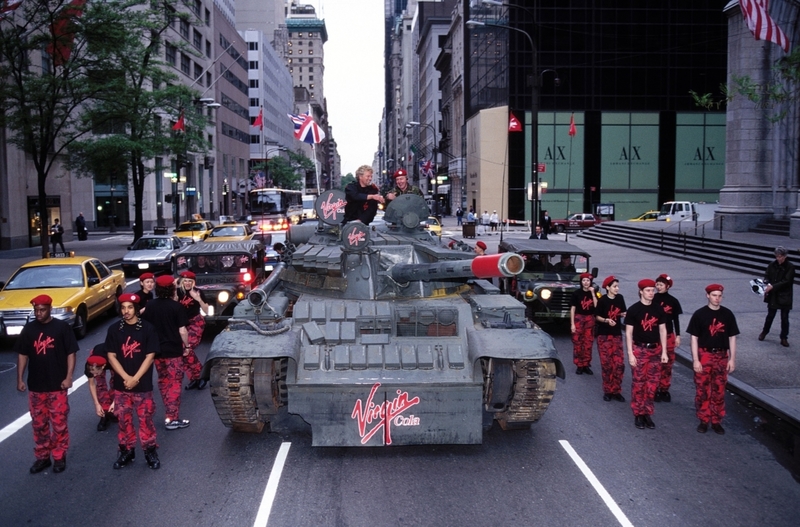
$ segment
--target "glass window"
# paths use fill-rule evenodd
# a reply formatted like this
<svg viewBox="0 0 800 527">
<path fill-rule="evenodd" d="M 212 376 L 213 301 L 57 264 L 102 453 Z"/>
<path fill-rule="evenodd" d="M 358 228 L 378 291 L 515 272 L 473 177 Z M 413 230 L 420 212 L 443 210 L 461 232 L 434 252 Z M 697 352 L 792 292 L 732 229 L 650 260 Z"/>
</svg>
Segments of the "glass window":
<svg viewBox="0 0 800 527">
<path fill-rule="evenodd" d="M 180 35 L 184 38 L 188 40 L 189 38 L 189 28 L 190 26 L 188 21 L 186 20 L 181 19 L 179 22 L 179 29 Z"/>
<path fill-rule="evenodd" d="M 254 70 L 260 69 L 259 68 L 259 62 L 257 61 L 249 61 L 249 69 Z"/>
<path fill-rule="evenodd" d="M 176 65 L 176 54 L 177 48 L 169 43 L 165 43 L 165 54 L 166 62 L 172 65 Z"/>
<path fill-rule="evenodd" d="M 181 56 L 181 71 L 188 76 L 189 74 L 190 76 L 190 64 L 191 62 L 188 56 L 182 53 Z"/>
</svg>

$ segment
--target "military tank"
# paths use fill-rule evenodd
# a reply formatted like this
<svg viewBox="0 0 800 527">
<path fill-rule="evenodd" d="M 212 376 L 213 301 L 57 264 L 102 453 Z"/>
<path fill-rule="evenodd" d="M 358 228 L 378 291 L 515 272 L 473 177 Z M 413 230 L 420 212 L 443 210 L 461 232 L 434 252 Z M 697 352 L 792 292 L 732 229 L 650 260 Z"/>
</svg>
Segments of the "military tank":
<svg viewBox="0 0 800 527">
<path fill-rule="evenodd" d="M 318 221 L 290 227 L 282 259 L 269 278 L 237 305 L 228 327 L 214 339 L 201 375 L 210 382 L 212 400 L 224 425 L 243 432 L 259 432 L 282 411 L 300 416 L 311 426 L 313 446 L 371 446 L 429 444 L 478 444 L 495 420 L 504 430 L 528 428 L 543 416 L 554 394 L 557 376 L 564 378 L 564 368 L 558 359 L 552 338 L 525 317 L 525 306 L 493 285 L 489 279 L 514 276 L 524 269 L 524 260 L 515 253 L 480 256 L 446 248 L 421 225 L 430 213 L 422 197 L 402 194 L 387 206 L 382 224 L 369 226 L 357 221 L 342 225 L 346 196 L 334 189 L 319 196 L 315 204 Z"/>
</svg>

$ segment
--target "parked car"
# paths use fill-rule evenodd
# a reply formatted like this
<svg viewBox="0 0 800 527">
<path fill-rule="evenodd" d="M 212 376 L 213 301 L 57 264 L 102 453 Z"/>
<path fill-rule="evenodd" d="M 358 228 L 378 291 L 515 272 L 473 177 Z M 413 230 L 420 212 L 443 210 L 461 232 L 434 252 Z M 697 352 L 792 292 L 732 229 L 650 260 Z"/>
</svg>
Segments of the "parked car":
<svg viewBox="0 0 800 527">
<path fill-rule="evenodd" d="M 604 221 L 606 221 L 591 213 L 575 213 L 564 219 L 553 219 L 551 225 L 551 233 L 575 232 L 589 228 L 599 224 Z"/>
<path fill-rule="evenodd" d="M 639 222 L 644 221 L 655 221 L 658 219 L 659 211 L 652 210 L 644 213 L 634 218 L 632 218 L 628 221 L 635 221 Z"/>
<path fill-rule="evenodd" d="M 433 234 L 440 237 L 442 233 L 442 225 L 436 217 L 431 216 L 426 219 L 426 228 Z"/>
<path fill-rule="evenodd" d="M 125 279 L 122 271 L 112 271 L 99 259 L 88 256 L 75 256 L 71 252 L 65 257 L 56 257 L 32 261 L 20 267 L 5 284 L 0 281 L 0 337 L 15 337 L 20 334 L 23 326 L 34 317 L 30 300 L 40 294 L 46 294 L 53 299 L 51 315 L 72 325 L 78 340 L 86 335 L 88 322 L 97 318 L 106 312 L 115 313 L 117 297 L 122 294 L 125 287 Z"/>
<path fill-rule="evenodd" d="M 128 247 L 128 252 L 123 256 L 121 266 L 126 277 L 137 277 L 146 271 L 156 274 L 174 274 L 176 270 L 176 255 L 183 245 L 181 239 L 172 235 L 145 235 L 138 240 L 133 245 Z"/>
</svg>

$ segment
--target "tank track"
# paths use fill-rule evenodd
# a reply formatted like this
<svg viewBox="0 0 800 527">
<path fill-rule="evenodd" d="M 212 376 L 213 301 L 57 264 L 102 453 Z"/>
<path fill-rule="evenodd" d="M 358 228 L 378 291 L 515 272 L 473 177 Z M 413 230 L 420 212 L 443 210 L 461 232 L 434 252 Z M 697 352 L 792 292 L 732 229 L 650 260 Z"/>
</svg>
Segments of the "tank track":
<svg viewBox="0 0 800 527">
<path fill-rule="evenodd" d="M 514 381 L 507 409 L 494 415 L 503 430 L 530 428 L 531 424 L 539 420 L 545 412 L 553 397 L 556 385 L 556 366 L 553 360 L 517 360 L 511 361 L 514 375 Z"/>
<path fill-rule="evenodd" d="M 211 369 L 210 382 L 210 389 L 213 402 L 220 418 L 224 425 L 240 432 L 261 433 L 266 422 L 260 417 L 254 389 L 254 371 L 252 359 L 235 359 L 225 358 L 215 362 Z"/>
</svg>

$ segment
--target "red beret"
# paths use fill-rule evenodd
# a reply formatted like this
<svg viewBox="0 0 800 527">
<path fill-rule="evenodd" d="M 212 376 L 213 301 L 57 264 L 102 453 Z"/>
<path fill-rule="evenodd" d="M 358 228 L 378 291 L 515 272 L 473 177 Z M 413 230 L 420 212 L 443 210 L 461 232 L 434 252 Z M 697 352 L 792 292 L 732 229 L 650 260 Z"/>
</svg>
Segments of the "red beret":
<svg viewBox="0 0 800 527">
<path fill-rule="evenodd" d="M 722 292 L 724 291 L 724 287 L 720 284 L 709 284 L 705 289 L 706 293 L 709 294 L 714 291 L 718 291 Z"/>
<path fill-rule="evenodd" d="M 476 244 L 476 246 L 484 250 L 488 249 L 487 248 L 487 245 L 482 241 L 478 241 Z"/>
<path fill-rule="evenodd" d="M 52 305 L 52 299 L 49 295 L 42 294 L 33 298 L 30 302 L 33 305 Z"/>
<path fill-rule="evenodd" d="M 154 279 L 154 274 L 152 273 L 146 272 L 148 273 L 144 273 L 139 277 L 140 281 L 143 281 L 147 279 Z"/>
<path fill-rule="evenodd" d="M 651 279 L 643 279 L 638 282 L 638 288 L 641 290 L 645 288 L 651 287 L 655 287 L 655 281 Z"/>
<path fill-rule="evenodd" d="M 608 288 L 614 281 L 618 281 L 618 280 L 615 276 L 611 275 L 604 279 L 602 283 L 602 287 L 604 288 Z"/>
<path fill-rule="evenodd" d="M 163 276 L 159 276 L 156 280 L 156 284 L 159 286 L 164 287 L 168 287 L 173 284 L 174 280 L 172 276 L 170 275 L 161 275 Z"/>
<path fill-rule="evenodd" d="M 401 168 L 401 169 L 396 170 L 394 174 L 393 173 L 393 178 L 402 177 L 406 177 L 407 179 L 407 172 L 406 170 Z"/>
<path fill-rule="evenodd" d="M 581 273 L 579 277 L 581 280 L 585 278 L 587 278 L 591 280 L 593 279 L 593 275 L 591 273 L 585 272 L 586 273 Z"/>
<path fill-rule="evenodd" d="M 196 276 L 194 272 L 190 271 L 187 270 L 180 273 L 181 277 L 195 280 Z"/>
<path fill-rule="evenodd" d="M 96 355 L 90 355 L 87 359 L 86 363 L 90 364 L 102 366 L 106 365 L 107 363 L 106 359 L 104 357 Z"/>
<path fill-rule="evenodd" d="M 139 296 L 134 293 L 127 293 L 117 297 L 120 304 L 127 302 L 133 303 L 135 304 L 139 304 L 141 299 Z"/>
<path fill-rule="evenodd" d="M 670 289 L 673 285 L 673 281 L 669 275 L 665 274 L 662 274 L 658 276 L 658 278 L 654 281 L 658 282 L 662 282 L 666 284 Z"/>
</svg>

